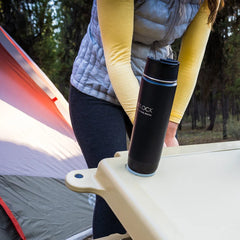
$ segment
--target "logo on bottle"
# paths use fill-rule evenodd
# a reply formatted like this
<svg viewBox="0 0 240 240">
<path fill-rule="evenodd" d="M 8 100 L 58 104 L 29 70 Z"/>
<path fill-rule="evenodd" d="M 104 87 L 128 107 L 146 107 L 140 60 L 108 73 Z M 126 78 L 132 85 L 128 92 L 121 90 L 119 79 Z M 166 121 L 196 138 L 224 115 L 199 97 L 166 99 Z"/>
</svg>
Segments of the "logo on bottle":
<svg viewBox="0 0 240 240">
<path fill-rule="evenodd" d="M 138 111 L 143 114 L 147 116 L 152 117 L 153 112 L 153 108 L 150 107 L 145 105 L 138 102 Z"/>
</svg>

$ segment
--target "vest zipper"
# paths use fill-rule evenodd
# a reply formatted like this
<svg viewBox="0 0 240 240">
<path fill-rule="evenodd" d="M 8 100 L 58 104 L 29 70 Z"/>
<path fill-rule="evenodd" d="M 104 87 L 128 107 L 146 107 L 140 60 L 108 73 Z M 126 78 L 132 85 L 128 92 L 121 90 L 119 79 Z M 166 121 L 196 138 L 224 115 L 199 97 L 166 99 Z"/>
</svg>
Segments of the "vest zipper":
<svg viewBox="0 0 240 240">
<path fill-rule="evenodd" d="M 172 33 L 176 23 L 177 23 L 177 20 L 179 16 L 177 13 L 179 13 L 180 7 L 180 1 L 182 0 L 175 0 L 175 6 L 174 17 L 171 24 L 169 28 L 169 30 L 164 38 L 161 42 L 166 43 L 166 41 L 168 38 Z"/>
</svg>

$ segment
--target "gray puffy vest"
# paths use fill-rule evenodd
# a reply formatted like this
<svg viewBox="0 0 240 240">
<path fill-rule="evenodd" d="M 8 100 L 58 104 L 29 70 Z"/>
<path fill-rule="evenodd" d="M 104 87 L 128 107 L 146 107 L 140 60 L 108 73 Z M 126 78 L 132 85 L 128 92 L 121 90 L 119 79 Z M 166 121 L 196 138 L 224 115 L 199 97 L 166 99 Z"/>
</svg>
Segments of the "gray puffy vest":
<svg viewBox="0 0 240 240">
<path fill-rule="evenodd" d="M 199 8 L 199 0 L 135 0 L 134 26 L 133 41 L 132 45 L 131 62 L 133 71 L 138 80 L 140 81 L 145 65 L 147 57 L 150 56 L 157 58 L 163 58 L 172 57 L 172 51 L 170 46 L 174 41 L 176 39 L 182 37 L 188 26 L 196 14 Z M 73 69 L 71 77 L 71 84 L 80 91 L 84 93 L 110 102 L 115 104 L 119 104 L 118 100 L 111 85 L 107 71 L 101 39 L 100 31 L 98 21 L 96 0 L 94 0 L 92 9 L 91 18 L 86 34 L 83 39 L 77 56 L 73 65 Z"/>
</svg>

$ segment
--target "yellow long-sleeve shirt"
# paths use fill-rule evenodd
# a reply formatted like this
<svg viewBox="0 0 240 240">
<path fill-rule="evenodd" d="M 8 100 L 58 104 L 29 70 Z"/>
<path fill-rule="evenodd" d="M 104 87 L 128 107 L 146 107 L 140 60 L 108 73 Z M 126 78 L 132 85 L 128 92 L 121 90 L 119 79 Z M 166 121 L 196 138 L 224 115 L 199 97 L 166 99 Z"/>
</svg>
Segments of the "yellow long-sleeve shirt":
<svg viewBox="0 0 240 240">
<path fill-rule="evenodd" d="M 133 123 L 134 119 L 139 89 L 139 84 L 131 68 L 131 47 L 133 34 L 134 12 L 134 0 L 123 0 L 119 1 L 107 0 L 98 0 L 97 2 L 99 23 L 108 73 L 114 90 L 119 101 Z M 200 68 L 211 29 L 211 25 L 206 22 L 208 22 L 209 10 L 207 0 L 205 0 L 198 12 L 186 31 L 183 37 L 179 57 L 180 67 L 178 77 L 178 84 L 171 113 L 170 117 L 170 121 L 177 123 L 180 122 L 186 109 L 192 95 Z"/>
</svg>

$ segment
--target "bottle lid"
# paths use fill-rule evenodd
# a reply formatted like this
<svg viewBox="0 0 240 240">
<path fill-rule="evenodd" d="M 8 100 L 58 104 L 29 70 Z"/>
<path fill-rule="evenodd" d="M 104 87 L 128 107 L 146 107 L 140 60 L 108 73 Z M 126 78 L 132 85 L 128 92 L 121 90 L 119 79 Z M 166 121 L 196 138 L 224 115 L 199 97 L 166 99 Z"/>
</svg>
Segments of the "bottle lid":
<svg viewBox="0 0 240 240">
<path fill-rule="evenodd" d="M 179 67 L 179 63 L 177 60 L 169 59 L 159 59 L 159 60 L 148 57 L 147 60 L 144 72 L 144 75 L 151 78 L 151 79 L 155 79 L 156 81 L 160 80 L 161 81 L 170 81 L 170 82 L 178 80 L 177 79 L 178 71 Z"/>
</svg>

